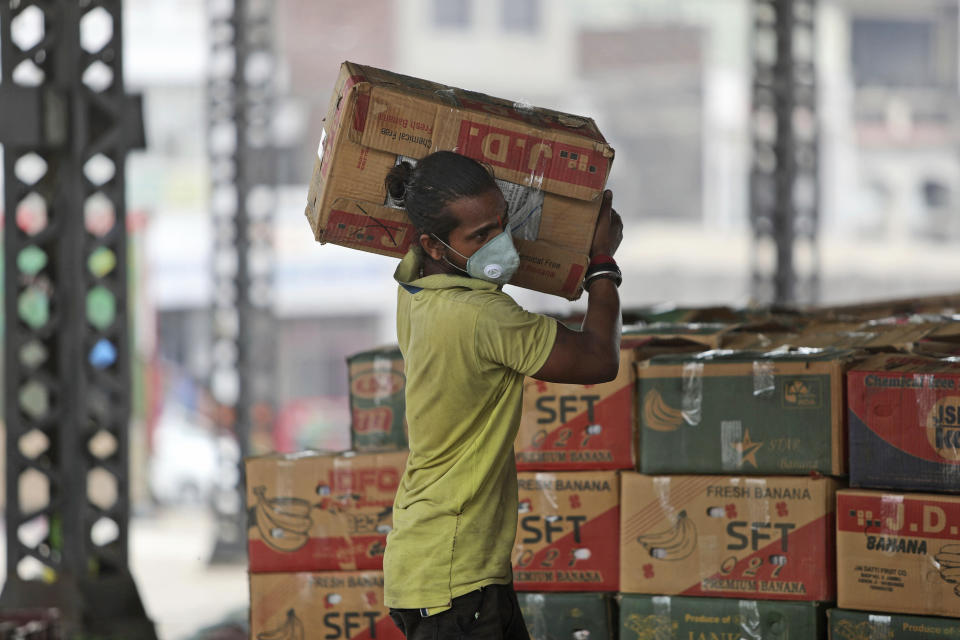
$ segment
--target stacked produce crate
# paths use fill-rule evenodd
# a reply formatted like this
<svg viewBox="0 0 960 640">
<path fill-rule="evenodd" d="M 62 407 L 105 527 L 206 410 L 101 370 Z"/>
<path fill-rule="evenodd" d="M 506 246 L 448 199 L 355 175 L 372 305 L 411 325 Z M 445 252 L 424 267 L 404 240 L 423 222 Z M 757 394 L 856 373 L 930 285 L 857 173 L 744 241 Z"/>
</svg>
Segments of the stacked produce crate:
<svg viewBox="0 0 960 640">
<path fill-rule="evenodd" d="M 373 638 L 389 640 L 403 637 L 392 621 L 383 602 L 382 562 L 386 536 L 392 525 L 392 504 L 407 458 L 404 424 L 404 388 L 403 363 L 396 348 L 361 353 L 349 359 L 353 451 L 341 453 L 307 452 L 249 458 L 246 464 L 247 502 L 249 509 L 248 551 L 250 564 L 251 638 L 278 640 L 308 640 L 314 638 Z"/>
<path fill-rule="evenodd" d="M 942 355 L 956 351 L 956 323 L 933 328 L 917 345 L 917 350 L 935 355 L 900 353 L 878 354 L 856 365 L 847 376 L 850 442 L 850 489 L 838 492 L 838 607 L 830 612 L 831 637 L 841 639 L 882 637 L 889 640 L 960 636 L 960 400 L 960 361 Z"/>
</svg>

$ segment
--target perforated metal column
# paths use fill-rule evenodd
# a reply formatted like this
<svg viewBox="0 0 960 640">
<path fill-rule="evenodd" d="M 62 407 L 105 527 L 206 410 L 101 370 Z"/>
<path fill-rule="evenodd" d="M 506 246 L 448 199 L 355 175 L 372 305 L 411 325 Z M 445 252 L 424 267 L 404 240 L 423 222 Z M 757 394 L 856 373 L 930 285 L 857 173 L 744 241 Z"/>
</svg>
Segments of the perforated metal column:
<svg viewBox="0 0 960 640">
<path fill-rule="evenodd" d="M 0 602 L 5 607 L 53 606 L 62 610 L 70 637 L 81 631 L 102 637 L 155 638 L 128 569 L 130 365 L 128 335 L 124 160 L 129 149 L 144 146 L 140 98 L 126 93 L 123 84 L 121 6 L 120 0 L 0 1 L 0 138 L 4 153 L 4 217 L 6 488 L 7 579 Z"/>
<path fill-rule="evenodd" d="M 273 221 L 275 173 L 270 132 L 274 70 L 272 4 L 269 0 L 211 0 L 209 4 L 212 50 L 209 86 L 209 147 L 212 185 L 211 211 L 214 225 L 213 364 L 210 389 L 219 408 L 219 422 L 225 436 L 238 443 L 236 447 L 222 447 L 221 480 L 213 503 L 218 525 L 212 561 L 229 561 L 246 558 L 246 513 L 242 488 L 242 458 L 251 452 L 251 434 L 268 432 L 272 421 L 275 378 L 274 324 L 272 311 Z"/>
<path fill-rule="evenodd" d="M 754 0 L 753 58 L 754 62 L 752 124 L 753 157 L 751 175 L 751 221 L 754 237 L 752 263 L 752 295 L 758 303 L 815 303 L 819 295 L 819 257 L 817 241 L 819 210 L 817 95 L 815 60 L 815 34 L 816 0 Z"/>
</svg>

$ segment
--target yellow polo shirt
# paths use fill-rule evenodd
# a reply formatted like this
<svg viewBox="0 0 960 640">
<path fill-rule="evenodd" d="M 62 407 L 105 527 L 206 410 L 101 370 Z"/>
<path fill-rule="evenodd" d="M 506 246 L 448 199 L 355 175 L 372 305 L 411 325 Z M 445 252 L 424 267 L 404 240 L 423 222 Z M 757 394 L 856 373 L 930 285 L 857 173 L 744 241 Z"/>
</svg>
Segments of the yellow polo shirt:
<svg viewBox="0 0 960 640">
<path fill-rule="evenodd" d="M 553 347 L 557 329 L 555 319 L 525 311 L 495 284 L 464 276 L 442 274 L 419 278 L 419 257 L 411 250 L 396 270 L 395 277 L 399 283 L 397 320 L 398 340 L 404 358 L 410 455 L 394 503 L 392 531 L 388 535 L 384 561 L 385 603 L 391 608 L 445 610 L 452 599 L 489 584 L 506 584 L 512 582 L 511 555 L 517 524 L 517 480 L 513 446 L 520 420 L 523 378 L 540 370 Z"/>
</svg>

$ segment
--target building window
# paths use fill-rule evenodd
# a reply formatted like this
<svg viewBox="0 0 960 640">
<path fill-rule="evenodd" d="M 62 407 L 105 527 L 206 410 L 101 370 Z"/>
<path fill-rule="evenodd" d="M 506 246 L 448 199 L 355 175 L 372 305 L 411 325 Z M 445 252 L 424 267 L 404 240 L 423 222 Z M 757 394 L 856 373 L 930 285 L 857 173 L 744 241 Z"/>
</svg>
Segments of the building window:
<svg viewBox="0 0 960 640">
<path fill-rule="evenodd" d="M 503 0 L 501 4 L 501 20 L 503 29 L 508 32 L 534 33 L 540 29 L 541 11 L 540 0 Z"/>
<path fill-rule="evenodd" d="M 858 86 L 912 87 L 938 85 L 938 80 L 935 56 L 936 44 L 935 24 L 928 20 L 897 20 L 860 18 L 852 21 L 852 58 L 855 81 Z"/>
<path fill-rule="evenodd" d="M 464 30 L 469 28 L 471 22 L 472 4 L 472 0 L 433 0 L 433 22 L 436 28 L 451 29 L 457 29 Z"/>
</svg>

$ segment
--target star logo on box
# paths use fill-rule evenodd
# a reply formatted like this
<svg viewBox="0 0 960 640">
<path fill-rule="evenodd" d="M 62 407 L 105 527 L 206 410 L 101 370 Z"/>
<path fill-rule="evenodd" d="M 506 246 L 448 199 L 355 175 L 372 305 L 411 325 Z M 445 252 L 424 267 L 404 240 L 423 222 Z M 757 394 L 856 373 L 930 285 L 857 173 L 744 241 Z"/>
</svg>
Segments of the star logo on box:
<svg viewBox="0 0 960 640">
<path fill-rule="evenodd" d="M 737 453 L 741 468 L 746 463 L 751 463 L 756 469 L 758 466 L 756 455 L 758 450 L 763 446 L 763 442 L 755 442 L 751 440 L 749 430 L 745 430 L 743 440 L 740 442 L 731 443 L 731 445 Z"/>
</svg>

